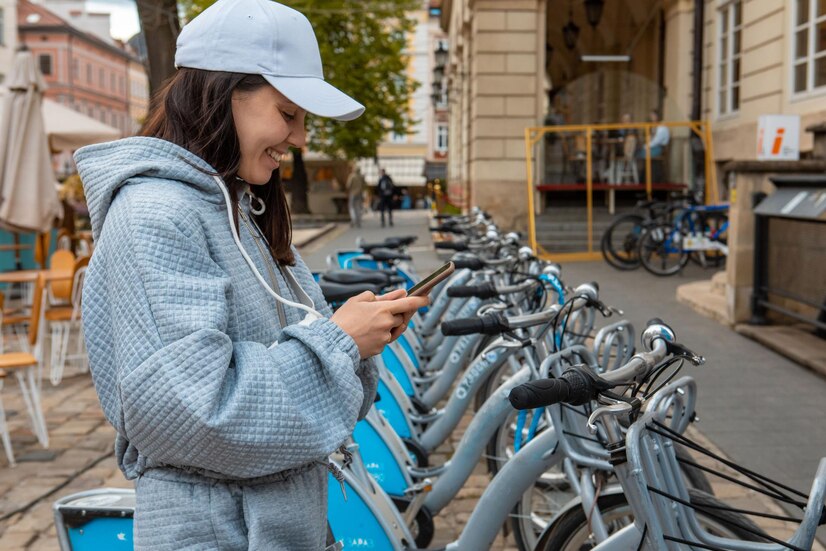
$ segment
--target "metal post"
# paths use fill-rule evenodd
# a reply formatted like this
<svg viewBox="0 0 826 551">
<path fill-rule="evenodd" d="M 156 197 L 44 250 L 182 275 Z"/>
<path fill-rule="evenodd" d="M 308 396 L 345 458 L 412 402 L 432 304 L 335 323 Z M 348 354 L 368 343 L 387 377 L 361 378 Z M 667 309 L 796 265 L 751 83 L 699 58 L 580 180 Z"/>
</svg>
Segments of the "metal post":
<svg viewBox="0 0 826 551">
<path fill-rule="evenodd" d="M 645 151 L 645 165 L 646 187 L 647 200 L 652 200 L 652 184 L 651 161 L 651 153 L 649 145 L 650 141 L 650 125 L 646 125 L 644 129 L 644 137 L 645 141 L 644 145 Z"/>
<path fill-rule="evenodd" d="M 755 213 L 754 262 L 753 285 L 751 302 L 752 314 L 749 323 L 753 325 L 767 325 L 766 315 L 767 311 L 762 302 L 768 299 L 766 291 L 768 280 L 768 228 L 769 218 Z M 752 207 L 756 207 L 767 195 L 761 192 L 752 194 Z"/>
<path fill-rule="evenodd" d="M 526 162 L 527 186 L 528 199 L 529 231 L 530 245 L 535 254 L 538 254 L 535 221 L 534 194 L 532 163 L 532 144 L 531 129 L 526 127 L 525 132 Z"/>
<path fill-rule="evenodd" d="M 586 127 L 586 131 L 586 183 L 587 217 L 587 229 L 588 247 L 587 249 L 589 253 L 593 252 L 593 217 L 592 180 L 593 176 L 592 163 L 592 132 L 590 127 Z"/>
</svg>

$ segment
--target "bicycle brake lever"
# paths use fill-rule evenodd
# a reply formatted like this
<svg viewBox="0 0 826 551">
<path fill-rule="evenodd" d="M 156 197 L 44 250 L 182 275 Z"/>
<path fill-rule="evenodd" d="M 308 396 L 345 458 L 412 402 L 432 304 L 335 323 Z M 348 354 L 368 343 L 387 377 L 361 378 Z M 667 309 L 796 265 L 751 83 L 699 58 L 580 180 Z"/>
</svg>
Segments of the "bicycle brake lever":
<svg viewBox="0 0 826 551">
<path fill-rule="evenodd" d="M 607 308 L 613 312 L 620 316 L 624 315 L 624 311 L 620 309 L 613 306 L 607 305 Z"/>
<path fill-rule="evenodd" d="M 619 402 L 610 405 L 600 406 L 593 411 L 589 417 L 587 424 L 587 428 L 592 434 L 596 433 L 598 429 L 595 422 L 601 417 L 605 415 L 614 415 L 624 413 L 630 413 L 634 408 L 629 402 Z"/>
<path fill-rule="evenodd" d="M 691 363 L 696 366 L 702 365 L 707 361 L 704 357 L 695 353 L 683 345 L 675 342 L 666 341 L 666 347 L 669 354 L 687 359 Z"/>
<path fill-rule="evenodd" d="M 491 303 L 481 306 L 477 312 L 477 316 L 482 316 L 491 312 L 496 311 L 503 311 L 507 309 L 510 305 L 504 303 L 494 302 L 496 303 Z"/>
</svg>

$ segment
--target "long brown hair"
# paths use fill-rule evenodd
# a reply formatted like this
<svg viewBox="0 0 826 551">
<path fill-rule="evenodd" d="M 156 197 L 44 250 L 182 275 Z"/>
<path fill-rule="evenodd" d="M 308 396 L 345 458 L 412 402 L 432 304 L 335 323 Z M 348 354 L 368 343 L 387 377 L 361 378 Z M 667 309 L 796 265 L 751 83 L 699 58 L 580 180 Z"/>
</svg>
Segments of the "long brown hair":
<svg viewBox="0 0 826 551">
<path fill-rule="evenodd" d="M 141 135 L 159 138 L 179 145 L 206 161 L 227 184 L 235 218 L 234 223 L 238 226 L 237 209 L 238 193 L 244 184 L 236 178 L 241 158 L 240 148 L 232 113 L 232 91 L 253 92 L 269 84 L 259 75 L 181 68 L 164 85 L 153 103 L 156 107 L 142 129 Z M 289 208 L 280 178 L 280 173 L 276 169 L 267 185 L 250 185 L 250 192 L 266 203 L 265 213 L 253 217 L 265 236 L 273 259 L 280 264 L 293 265 L 296 260 L 290 246 L 292 231 Z"/>
</svg>

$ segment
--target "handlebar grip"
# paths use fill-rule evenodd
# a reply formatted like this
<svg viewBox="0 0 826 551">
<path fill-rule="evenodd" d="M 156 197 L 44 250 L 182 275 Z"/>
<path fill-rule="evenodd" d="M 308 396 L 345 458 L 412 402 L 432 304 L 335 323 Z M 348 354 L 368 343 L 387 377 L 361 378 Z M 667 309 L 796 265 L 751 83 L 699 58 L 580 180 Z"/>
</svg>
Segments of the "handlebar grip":
<svg viewBox="0 0 826 551">
<path fill-rule="evenodd" d="M 465 231 L 453 227 L 447 226 L 438 226 L 429 228 L 429 231 L 434 232 L 447 233 L 451 233 L 459 235 L 464 235 Z"/>
<path fill-rule="evenodd" d="M 520 410 L 532 409 L 552 405 L 567 400 L 570 393 L 570 388 L 569 384 L 566 380 L 559 378 L 543 379 L 522 384 L 512 389 L 509 394 L 508 398 L 511 404 L 515 409 Z"/>
<path fill-rule="evenodd" d="M 495 335 L 509 330 L 510 328 L 506 319 L 501 315 L 496 313 L 477 317 L 460 319 L 447 321 L 441 324 L 441 330 L 444 336 L 457 336 L 477 334 Z"/>
<path fill-rule="evenodd" d="M 468 251 L 468 244 L 461 242 L 453 242 L 443 241 L 434 243 L 434 249 L 444 249 L 458 251 Z"/>
<path fill-rule="evenodd" d="M 447 289 L 447 296 L 455 298 L 465 298 L 474 297 L 482 299 L 487 299 L 496 297 L 498 294 L 494 285 L 489 282 L 486 282 L 479 285 L 454 286 Z"/>
<path fill-rule="evenodd" d="M 649 327 L 653 325 L 666 325 L 664 321 L 660 318 L 652 318 L 646 323 L 646 327 Z"/>
<path fill-rule="evenodd" d="M 602 387 L 591 378 L 583 373 L 581 369 L 575 367 L 565 371 L 559 378 L 533 381 L 514 387 L 509 396 L 509 400 L 515 409 L 530 409 L 547 406 L 562 402 L 574 405 L 582 405 L 591 401 Z"/>
<path fill-rule="evenodd" d="M 466 268 L 471 270 L 476 271 L 484 269 L 485 265 L 481 259 L 477 258 L 462 258 L 456 259 L 452 259 L 452 260 L 457 270 Z"/>
</svg>

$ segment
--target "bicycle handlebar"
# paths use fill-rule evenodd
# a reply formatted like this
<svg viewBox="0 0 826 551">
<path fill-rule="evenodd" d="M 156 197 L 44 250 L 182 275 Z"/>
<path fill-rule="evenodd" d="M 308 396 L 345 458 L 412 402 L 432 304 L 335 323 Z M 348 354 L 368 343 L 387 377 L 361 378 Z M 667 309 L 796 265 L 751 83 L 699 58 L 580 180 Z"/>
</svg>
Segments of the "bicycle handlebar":
<svg viewBox="0 0 826 551">
<path fill-rule="evenodd" d="M 623 366 L 599 376 L 594 375 L 582 368 L 573 368 L 563 373 L 561 377 L 528 382 L 511 389 L 508 399 L 515 409 L 531 409 L 548 406 L 563 402 L 573 405 L 580 405 L 595 398 L 601 392 L 632 381 L 645 376 L 668 355 L 668 343 L 674 332 L 666 325 L 652 320 L 644 333 L 643 345 L 647 350 L 634 356 Z M 646 340 L 646 333 L 650 334 Z"/>
<path fill-rule="evenodd" d="M 488 299 L 503 295 L 509 295 L 524 292 L 537 283 L 533 280 L 526 280 L 515 285 L 496 287 L 492 282 L 485 282 L 477 285 L 454 286 L 447 289 L 447 296 L 454 298 L 465 298 L 474 297 L 482 299 Z"/>
<path fill-rule="evenodd" d="M 468 257 L 466 258 L 455 258 L 451 259 L 454 264 L 456 269 L 462 269 L 466 268 L 475 271 L 481 270 L 485 268 L 485 263 L 480 259 L 476 257 Z"/>
<path fill-rule="evenodd" d="M 466 251 L 469 249 L 468 244 L 464 242 L 447 241 L 443 241 L 434 243 L 434 248 L 439 249 L 459 251 Z"/>
<path fill-rule="evenodd" d="M 498 296 L 497 288 L 490 282 L 484 282 L 484 283 L 477 285 L 454 286 L 447 289 L 447 296 L 454 298 L 465 298 L 474 297 L 482 299 L 489 299 Z"/>
<path fill-rule="evenodd" d="M 442 322 L 441 327 L 442 333 L 446 336 L 466 335 L 479 333 L 492 335 L 506 332 L 514 329 L 527 328 L 545 324 L 553 320 L 563 309 L 562 305 L 555 304 L 540 312 L 523 315 L 506 317 L 500 313 L 488 314 L 471 318 L 466 318 Z M 593 283 L 579 285 L 575 290 L 576 296 L 568 311 L 569 306 L 563 306 L 568 314 L 586 306 L 594 301 L 598 300 L 598 294 Z M 529 282 L 522 282 L 521 286 Z"/>
<path fill-rule="evenodd" d="M 483 316 L 447 321 L 441 324 L 441 330 L 444 336 L 457 336 L 477 334 L 496 335 L 510 330 L 507 319 L 499 313 L 491 313 Z"/>
</svg>

